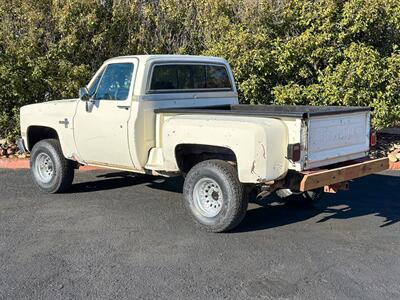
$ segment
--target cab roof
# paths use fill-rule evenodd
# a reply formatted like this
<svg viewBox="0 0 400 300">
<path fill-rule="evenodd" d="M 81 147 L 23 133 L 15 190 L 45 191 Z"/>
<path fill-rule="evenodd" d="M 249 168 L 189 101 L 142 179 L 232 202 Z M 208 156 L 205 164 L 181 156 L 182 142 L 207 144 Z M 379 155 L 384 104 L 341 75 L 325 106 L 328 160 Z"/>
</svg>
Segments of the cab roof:
<svg viewBox="0 0 400 300">
<path fill-rule="evenodd" d="M 158 54 L 156 55 L 137 55 L 121 56 L 108 59 L 106 62 L 119 60 L 120 59 L 135 58 L 139 60 L 139 62 L 144 63 L 154 60 L 161 61 L 193 61 L 193 60 L 197 61 L 212 62 L 226 63 L 228 62 L 224 59 L 219 57 L 208 56 L 186 55 L 167 55 L 163 54 L 163 55 Z"/>
</svg>

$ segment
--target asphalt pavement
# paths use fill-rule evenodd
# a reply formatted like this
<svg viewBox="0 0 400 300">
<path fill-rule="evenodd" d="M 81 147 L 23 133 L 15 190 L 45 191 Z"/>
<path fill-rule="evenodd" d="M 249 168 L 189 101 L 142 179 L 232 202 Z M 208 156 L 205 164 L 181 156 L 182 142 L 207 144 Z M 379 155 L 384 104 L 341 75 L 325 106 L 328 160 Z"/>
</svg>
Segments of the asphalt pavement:
<svg viewBox="0 0 400 300">
<path fill-rule="evenodd" d="M 47 195 L 37 190 L 31 181 L 28 170 L 0 170 L 0 299 L 223 299 L 400 299 L 400 179 L 398 171 L 369 176 L 351 183 L 350 191 L 328 196 L 314 207 L 292 204 L 281 204 L 270 201 L 251 205 L 244 221 L 233 233 L 215 234 L 199 231 L 192 223 L 182 205 L 182 178 L 167 179 L 107 171 L 77 172 L 73 187 L 67 194 Z"/>
</svg>

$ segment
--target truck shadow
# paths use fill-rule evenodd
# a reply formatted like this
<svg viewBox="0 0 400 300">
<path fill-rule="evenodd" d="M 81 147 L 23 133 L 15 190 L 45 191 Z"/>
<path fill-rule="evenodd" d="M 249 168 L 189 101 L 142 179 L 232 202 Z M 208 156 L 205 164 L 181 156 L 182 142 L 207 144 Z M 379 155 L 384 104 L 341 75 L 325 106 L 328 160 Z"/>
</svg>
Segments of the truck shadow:
<svg viewBox="0 0 400 300">
<path fill-rule="evenodd" d="M 144 184 L 152 188 L 178 193 L 182 193 L 183 181 L 182 177 L 165 178 L 139 174 L 128 172 L 112 172 L 95 176 L 99 178 L 93 181 L 76 183 L 66 192 L 69 193 L 83 193 L 110 190 Z"/>
<path fill-rule="evenodd" d="M 245 218 L 241 224 L 231 232 L 243 232 L 267 229 L 299 222 L 312 218 L 317 218 L 316 224 L 326 222 L 332 219 L 348 219 L 361 216 L 372 215 L 382 218 L 382 223 L 379 227 L 384 227 L 392 225 L 400 221 L 400 176 L 395 176 L 381 175 L 375 174 L 351 182 L 349 191 L 336 194 L 327 194 L 317 203 L 312 206 L 298 203 L 288 203 L 280 205 L 271 205 L 272 198 L 269 203 L 261 204 L 261 206 L 253 209 L 249 209 Z"/>
<path fill-rule="evenodd" d="M 400 221 L 400 176 L 395 176 L 375 174 L 351 182 L 349 191 L 336 194 L 326 194 L 321 201 L 312 206 L 301 203 L 295 203 L 275 204 L 278 199 L 271 196 L 261 203 L 251 204 L 246 216 L 240 225 L 231 232 L 244 232 L 269 229 L 299 222 L 313 218 L 317 218 L 316 223 L 322 223 L 334 219 L 347 219 L 361 216 L 372 215 L 382 218 L 382 223 L 380 227 L 390 226 Z M 127 172 L 114 172 L 98 175 L 95 181 L 75 183 L 67 193 L 83 193 L 115 189 L 139 185 L 145 185 L 149 188 L 181 194 L 184 181 L 182 177 L 166 178 L 135 174 Z"/>
</svg>

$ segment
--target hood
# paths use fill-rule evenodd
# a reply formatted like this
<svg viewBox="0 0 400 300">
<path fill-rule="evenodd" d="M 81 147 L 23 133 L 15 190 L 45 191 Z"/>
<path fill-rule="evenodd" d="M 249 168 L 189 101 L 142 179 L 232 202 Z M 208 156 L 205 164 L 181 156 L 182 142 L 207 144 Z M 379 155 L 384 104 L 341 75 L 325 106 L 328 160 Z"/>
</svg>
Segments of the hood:
<svg viewBox="0 0 400 300">
<path fill-rule="evenodd" d="M 32 104 L 21 107 L 20 111 L 21 115 L 26 113 L 43 114 L 50 114 L 59 113 L 64 115 L 68 115 L 73 114 L 76 106 L 76 102 L 80 99 L 67 99 L 63 100 L 58 100 Z"/>
</svg>

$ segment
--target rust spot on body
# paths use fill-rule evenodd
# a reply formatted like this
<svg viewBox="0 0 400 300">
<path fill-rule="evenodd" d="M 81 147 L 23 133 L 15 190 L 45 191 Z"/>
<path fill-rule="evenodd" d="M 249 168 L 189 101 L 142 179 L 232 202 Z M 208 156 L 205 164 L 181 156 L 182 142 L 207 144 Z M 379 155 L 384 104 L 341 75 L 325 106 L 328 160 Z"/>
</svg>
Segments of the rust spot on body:
<svg viewBox="0 0 400 300">
<path fill-rule="evenodd" d="M 254 173 L 255 169 L 255 159 L 252 164 L 251 173 L 256 175 L 255 171 Z"/>
<path fill-rule="evenodd" d="M 261 146 L 263 150 L 263 158 L 266 159 L 266 152 L 265 147 L 261 142 Z"/>
</svg>

